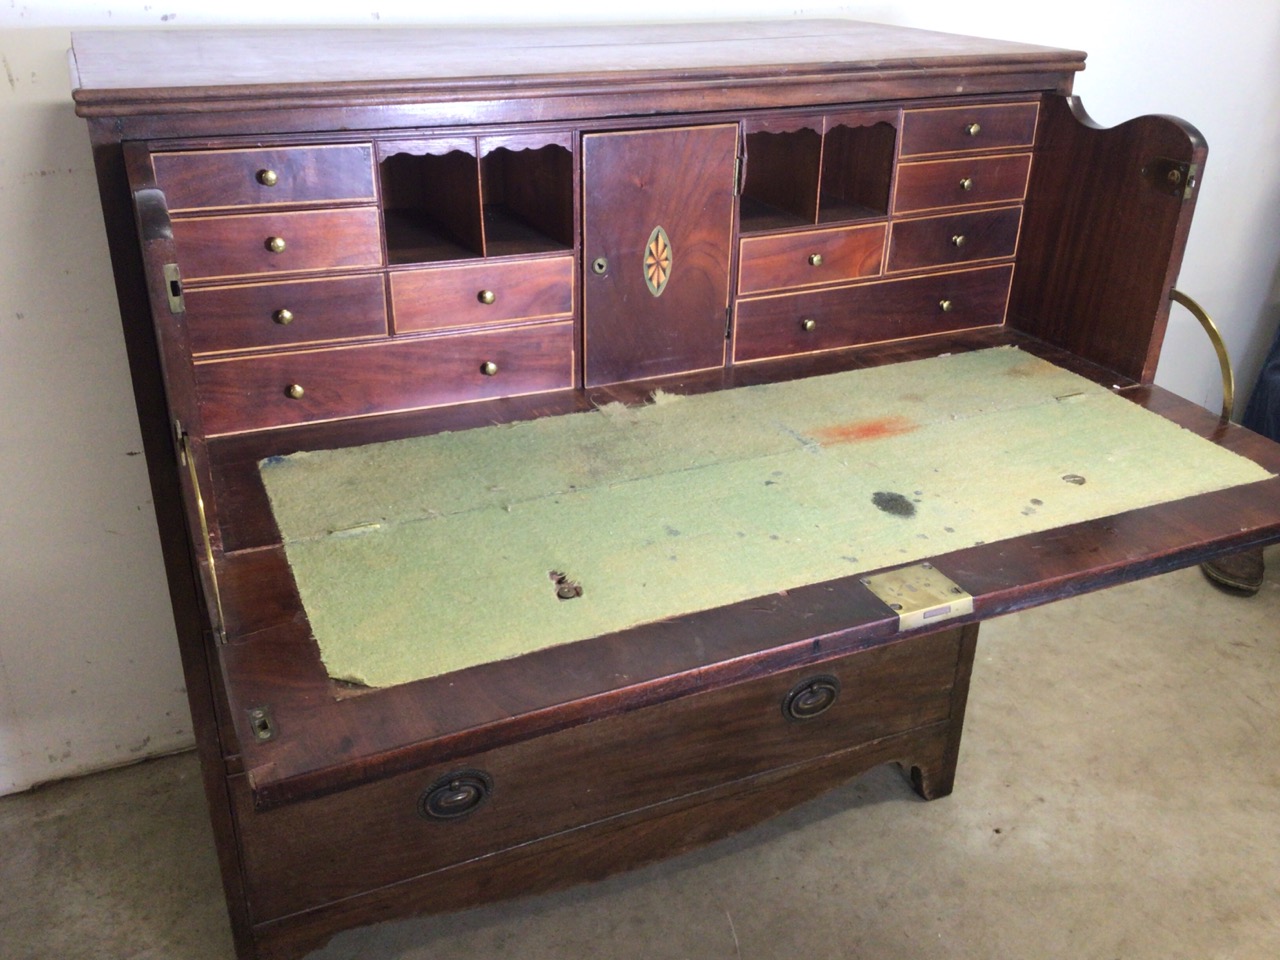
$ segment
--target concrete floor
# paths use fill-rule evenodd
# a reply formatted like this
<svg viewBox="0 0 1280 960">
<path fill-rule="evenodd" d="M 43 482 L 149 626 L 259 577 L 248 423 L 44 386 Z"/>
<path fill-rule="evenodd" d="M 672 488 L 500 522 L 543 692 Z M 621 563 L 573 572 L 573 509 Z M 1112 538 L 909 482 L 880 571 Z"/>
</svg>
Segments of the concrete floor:
<svg viewBox="0 0 1280 960">
<path fill-rule="evenodd" d="M 1229 598 L 1211 588 L 1194 569 L 995 621 L 983 627 L 955 793 L 935 803 L 918 802 L 895 770 L 881 769 L 769 824 L 692 855 L 570 892 L 342 934 L 312 960 L 423 960 L 445 956 L 531 960 L 781 960 L 798 956 L 896 960 L 907 958 L 1272 959 L 1280 955 L 1280 551 L 1271 550 L 1268 582 L 1256 599 Z M 232 956 L 195 760 L 189 753 L 0 800 L 0 955 L 7 959 L 229 960 Z"/>
</svg>

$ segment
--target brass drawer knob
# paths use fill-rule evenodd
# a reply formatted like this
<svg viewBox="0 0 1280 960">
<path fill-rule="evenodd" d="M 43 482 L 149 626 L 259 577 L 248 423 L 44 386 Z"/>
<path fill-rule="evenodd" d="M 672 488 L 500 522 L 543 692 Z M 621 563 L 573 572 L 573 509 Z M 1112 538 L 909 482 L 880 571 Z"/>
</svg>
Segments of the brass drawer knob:
<svg viewBox="0 0 1280 960">
<path fill-rule="evenodd" d="M 278 182 L 278 175 L 274 170 L 268 169 L 262 169 L 257 172 L 256 179 L 261 185 L 269 187 L 275 186 Z"/>
<path fill-rule="evenodd" d="M 948 299 L 941 299 L 938 305 L 941 312 L 948 313 L 954 309 L 954 304 L 952 300 Z"/>
<path fill-rule="evenodd" d="M 492 361 L 485 361 L 480 367 L 480 372 L 485 376 L 495 376 L 499 370 L 498 365 Z"/>
<path fill-rule="evenodd" d="M 784 697 L 782 704 L 782 712 L 787 719 L 799 721 L 809 720 L 818 717 L 833 706 L 840 693 L 839 679 L 831 675 L 820 675 L 801 681 Z"/>
<path fill-rule="evenodd" d="M 806 318 L 801 321 L 800 327 L 806 332 L 811 332 L 815 330 L 817 326 L 817 322 L 811 318 Z"/>
<path fill-rule="evenodd" d="M 976 122 L 971 122 L 965 126 L 965 132 L 968 136 L 975 137 L 981 132 L 981 125 Z"/>
<path fill-rule="evenodd" d="M 451 820 L 466 816 L 481 807 L 492 793 L 493 783 L 490 775 L 478 770 L 464 770 L 448 774 L 435 782 L 420 796 L 418 803 L 418 814 L 427 820 Z"/>
<path fill-rule="evenodd" d="M 959 185 L 961 190 L 966 191 L 970 191 L 975 183 L 972 178 L 967 177 L 960 180 Z"/>
<path fill-rule="evenodd" d="M 300 384 L 294 383 L 287 386 L 285 392 L 288 397 L 295 400 L 302 398 L 305 392 L 303 387 Z"/>
<path fill-rule="evenodd" d="M 273 312 L 272 318 L 275 323 L 282 325 L 289 325 L 294 319 L 294 315 L 290 309 L 282 308 Z"/>
<path fill-rule="evenodd" d="M 270 252 L 278 254 L 283 252 L 286 248 L 286 242 L 282 237 L 274 236 L 266 240 L 266 247 Z"/>
<path fill-rule="evenodd" d="M 491 290 L 486 289 L 480 291 L 476 297 L 481 304 L 490 305 L 496 302 L 496 294 Z"/>
<path fill-rule="evenodd" d="M 822 266 L 823 262 L 823 256 L 819 253 L 815 253 L 808 256 L 808 262 L 811 266 L 818 267 Z"/>
<path fill-rule="evenodd" d="M 962 234 L 952 235 L 950 242 L 954 247 L 959 248 L 963 247 L 966 242 L 966 237 Z"/>
</svg>

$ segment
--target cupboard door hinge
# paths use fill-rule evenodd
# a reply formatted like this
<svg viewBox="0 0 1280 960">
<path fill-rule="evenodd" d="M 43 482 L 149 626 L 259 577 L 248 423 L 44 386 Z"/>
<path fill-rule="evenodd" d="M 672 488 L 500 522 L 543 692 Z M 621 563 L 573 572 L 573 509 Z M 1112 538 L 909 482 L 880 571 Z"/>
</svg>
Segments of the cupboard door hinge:
<svg viewBox="0 0 1280 960">
<path fill-rule="evenodd" d="M 734 196 L 741 196 L 742 190 L 742 178 L 744 165 L 743 161 L 743 157 L 740 155 L 735 157 L 734 180 Z"/>
<path fill-rule="evenodd" d="M 1183 201 L 1191 199 L 1198 184 L 1198 165 L 1167 158 L 1157 158 L 1143 167 L 1142 173 L 1156 189 L 1173 197 L 1180 197 Z"/>
<path fill-rule="evenodd" d="M 860 582 L 898 616 L 898 630 L 907 630 L 970 614 L 974 611 L 973 596 L 926 561 L 910 566 L 863 577 Z"/>
<path fill-rule="evenodd" d="M 177 315 L 185 312 L 185 307 L 182 289 L 182 280 L 178 263 L 166 263 L 163 268 L 166 292 L 171 313 Z"/>
<path fill-rule="evenodd" d="M 730 339 L 732 334 L 732 317 L 733 313 L 732 306 L 726 308 L 726 314 L 725 337 L 726 340 Z"/>
</svg>

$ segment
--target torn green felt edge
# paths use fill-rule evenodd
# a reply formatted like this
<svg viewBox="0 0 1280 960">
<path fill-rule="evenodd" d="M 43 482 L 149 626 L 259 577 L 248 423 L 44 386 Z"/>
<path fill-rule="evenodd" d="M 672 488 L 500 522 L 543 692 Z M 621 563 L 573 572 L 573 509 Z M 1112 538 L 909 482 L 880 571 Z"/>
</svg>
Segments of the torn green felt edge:
<svg viewBox="0 0 1280 960">
<path fill-rule="evenodd" d="M 265 460 L 260 467 L 306 612 L 330 676 L 381 688 L 775 592 L 1267 478 L 1267 471 L 1075 375 L 1010 347 L 662 401 L 351 448 Z M 582 595 L 560 600 L 560 588 L 577 584 Z"/>
</svg>

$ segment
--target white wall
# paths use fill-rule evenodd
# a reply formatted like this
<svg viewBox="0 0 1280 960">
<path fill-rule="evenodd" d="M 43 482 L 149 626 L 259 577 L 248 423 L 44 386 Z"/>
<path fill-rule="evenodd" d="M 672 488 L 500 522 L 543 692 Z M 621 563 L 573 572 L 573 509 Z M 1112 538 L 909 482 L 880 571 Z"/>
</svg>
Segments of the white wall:
<svg viewBox="0 0 1280 960">
<path fill-rule="evenodd" d="M 277 0 L 265 16 L 262 3 L 238 0 L 95 4 L 65 0 L 29 6 L 10 0 L 0 17 L 0 792 L 185 746 L 190 732 L 118 321 L 85 129 L 72 112 L 64 58 L 69 28 L 138 25 L 162 29 L 209 23 L 316 23 L 459 19 L 414 2 L 372 3 L 361 9 Z M 1079 0 L 1069 8 L 1007 0 L 977 4 L 920 0 L 792 5 L 762 0 L 689 0 L 644 8 L 649 19 L 836 15 L 1084 49 L 1091 55 L 1076 88 L 1097 120 L 1108 125 L 1150 111 L 1179 114 L 1197 123 L 1212 146 L 1180 286 L 1204 302 L 1221 324 L 1247 387 L 1280 316 L 1280 4 L 1270 0 L 1213 5 L 1187 0 Z M 1177 315 L 1157 379 L 1166 386 L 1216 410 L 1218 389 L 1215 357 L 1189 317 Z M 526 2 L 479 0 L 464 7 L 469 21 L 600 20 L 598 2 L 551 0 L 533 12 Z"/>
</svg>

